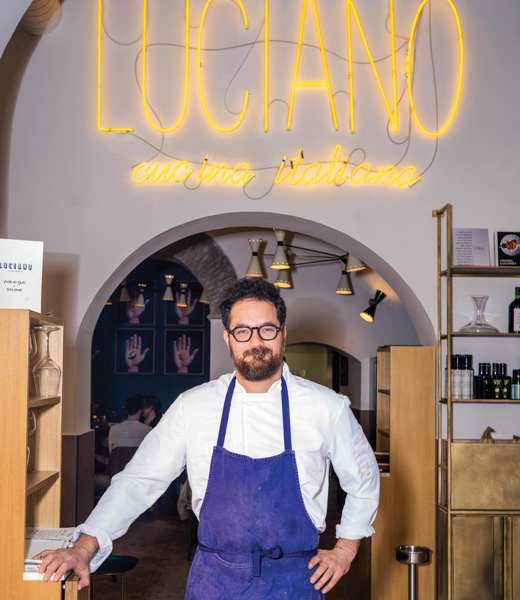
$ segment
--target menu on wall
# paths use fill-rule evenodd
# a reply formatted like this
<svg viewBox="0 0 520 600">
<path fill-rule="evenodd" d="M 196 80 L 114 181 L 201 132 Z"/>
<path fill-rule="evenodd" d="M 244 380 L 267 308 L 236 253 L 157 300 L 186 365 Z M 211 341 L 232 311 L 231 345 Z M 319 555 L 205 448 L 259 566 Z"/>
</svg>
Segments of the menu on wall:
<svg viewBox="0 0 520 600">
<path fill-rule="evenodd" d="M 37 312 L 41 311 L 42 276 L 43 254 L 43 242 L 35 241 L 0 239 L 0 309 L 30 309 Z"/>
<path fill-rule="evenodd" d="M 452 246 L 453 258 L 452 262 L 454 265 L 469 266 L 490 266 L 489 238 L 487 229 L 467 229 L 453 228 Z"/>
</svg>

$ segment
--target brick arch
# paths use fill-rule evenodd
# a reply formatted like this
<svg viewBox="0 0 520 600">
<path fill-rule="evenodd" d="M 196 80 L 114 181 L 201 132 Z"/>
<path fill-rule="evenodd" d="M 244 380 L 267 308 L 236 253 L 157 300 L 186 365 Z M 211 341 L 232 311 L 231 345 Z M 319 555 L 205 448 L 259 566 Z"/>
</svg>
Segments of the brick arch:
<svg viewBox="0 0 520 600">
<path fill-rule="evenodd" d="M 234 284 L 237 279 L 237 275 L 235 269 L 227 256 L 213 239 L 205 233 L 200 233 L 179 240 L 165 247 L 153 255 L 154 258 L 177 263 L 189 270 L 198 280 L 205 290 L 210 306 L 210 319 L 220 318 L 220 295 L 222 290 Z"/>
</svg>

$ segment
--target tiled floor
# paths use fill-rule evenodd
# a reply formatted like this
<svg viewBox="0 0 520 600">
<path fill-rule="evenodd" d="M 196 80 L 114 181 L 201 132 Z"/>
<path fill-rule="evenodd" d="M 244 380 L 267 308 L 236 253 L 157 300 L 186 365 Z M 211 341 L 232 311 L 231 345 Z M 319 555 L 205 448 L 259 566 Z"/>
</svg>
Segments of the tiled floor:
<svg viewBox="0 0 520 600">
<path fill-rule="evenodd" d="M 187 559 L 187 553 L 189 534 L 189 522 L 181 520 L 167 511 L 161 510 L 155 513 L 146 513 L 135 522 L 126 535 L 114 543 L 114 554 L 127 554 L 139 557 L 138 566 L 127 574 L 127 600 L 183 600 L 186 582 L 190 565 Z M 357 557 L 350 573 L 342 579 L 332 591 L 326 595 L 327 600 L 366 600 L 370 597 L 369 578 L 367 568 L 369 561 L 369 545 L 365 543 Z M 336 487 L 334 479 L 331 479 L 328 526 L 326 531 L 322 536 L 320 546 L 324 548 L 331 548 L 334 543 L 335 524 L 339 521 L 341 511 L 336 502 Z M 97 576 L 95 586 L 95 600 L 115 600 L 120 598 L 120 580 L 115 583 L 107 576 Z"/>
</svg>

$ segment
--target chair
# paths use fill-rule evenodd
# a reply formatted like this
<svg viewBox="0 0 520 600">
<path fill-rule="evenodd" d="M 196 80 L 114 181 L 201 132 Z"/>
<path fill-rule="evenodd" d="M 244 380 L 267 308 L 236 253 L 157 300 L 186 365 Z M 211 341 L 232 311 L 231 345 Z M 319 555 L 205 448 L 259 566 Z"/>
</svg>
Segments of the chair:
<svg viewBox="0 0 520 600">
<path fill-rule="evenodd" d="M 139 560 L 137 557 L 121 555 L 110 555 L 102 564 L 95 573 L 91 574 L 90 579 L 89 600 L 95 600 L 94 582 L 97 577 L 103 575 L 107 575 L 111 576 L 113 581 L 117 581 L 117 575 L 121 575 L 121 600 L 126 600 L 126 573 L 135 568 Z"/>
<path fill-rule="evenodd" d="M 107 463 L 105 473 L 96 473 L 94 476 L 94 501 L 96 504 L 110 485 L 111 479 L 113 476 L 123 470 L 128 462 L 132 459 L 138 447 L 115 447 L 111 453 Z"/>
<path fill-rule="evenodd" d="M 112 477 L 124 469 L 133 457 L 138 447 L 115 447 L 110 454 L 105 473 L 110 477 Z"/>
</svg>

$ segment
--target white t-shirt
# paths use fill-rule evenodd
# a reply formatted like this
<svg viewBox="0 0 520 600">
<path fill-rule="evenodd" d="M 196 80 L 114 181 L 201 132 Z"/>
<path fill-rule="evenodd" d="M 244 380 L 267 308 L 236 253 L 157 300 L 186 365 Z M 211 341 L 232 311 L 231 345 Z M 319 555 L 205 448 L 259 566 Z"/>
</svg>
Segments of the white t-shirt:
<svg viewBox="0 0 520 600">
<path fill-rule="evenodd" d="M 126 469 L 112 478 L 112 484 L 85 523 L 76 529 L 76 539 L 82 533 L 97 537 L 100 548 L 91 562 L 91 570 L 95 570 L 111 552 L 113 540 L 123 535 L 134 520 L 157 500 L 169 485 L 187 466 L 192 493 L 192 507 L 198 517 L 206 490 L 213 448 L 216 444 L 226 392 L 233 374 L 227 374 L 218 379 L 192 389 L 180 395 L 143 443 Z M 379 497 L 379 471 L 373 452 L 350 408 L 348 398 L 307 380 L 293 376 L 284 364 L 283 375 L 288 385 L 292 442 L 303 500 L 310 518 L 320 531 L 324 531 L 328 497 L 329 467 L 331 463 L 347 496 L 340 523 L 335 531 L 338 538 L 357 539 L 372 535 Z M 224 446 L 229 451 L 255 458 L 279 455 L 284 449 L 280 379 L 273 384 L 267 393 L 249 394 L 237 381 L 233 397 Z"/>
<path fill-rule="evenodd" d="M 108 444 L 110 453 L 116 447 L 139 447 L 141 443 L 147 435 L 152 429 L 150 426 L 135 420 L 126 420 L 122 422 L 114 425 L 109 430 Z"/>
</svg>

